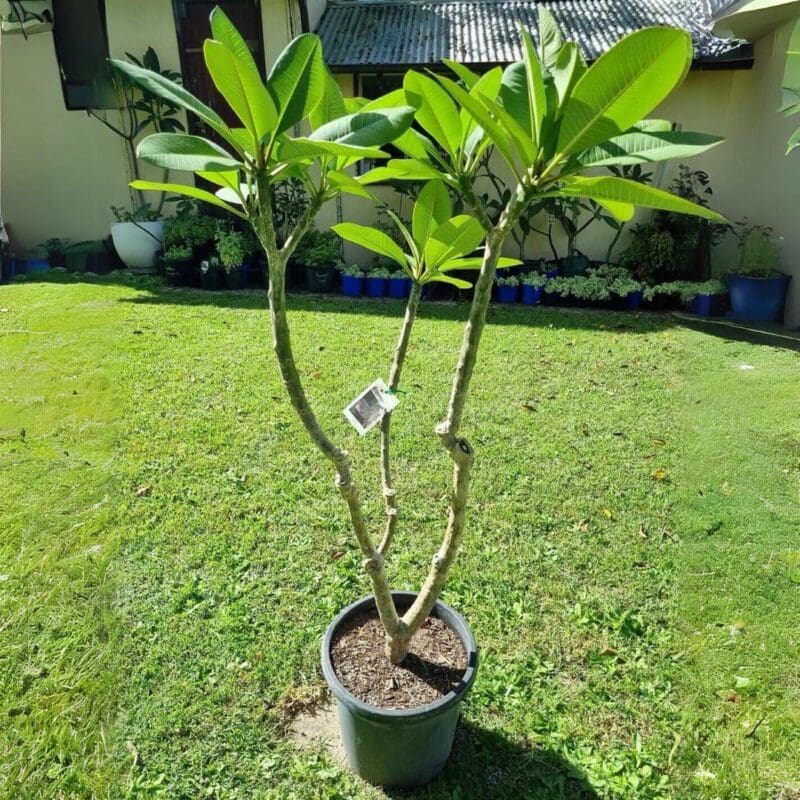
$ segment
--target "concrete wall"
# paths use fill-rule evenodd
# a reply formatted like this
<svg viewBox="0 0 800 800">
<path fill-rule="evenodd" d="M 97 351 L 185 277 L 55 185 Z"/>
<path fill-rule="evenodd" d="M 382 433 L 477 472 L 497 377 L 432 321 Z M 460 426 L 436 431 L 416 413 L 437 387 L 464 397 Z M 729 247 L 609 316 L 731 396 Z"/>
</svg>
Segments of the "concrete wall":
<svg viewBox="0 0 800 800">
<path fill-rule="evenodd" d="M 125 157 L 121 141 L 82 111 L 65 111 L 51 34 L 38 34 L 26 41 L 20 36 L 3 36 L 0 45 L 0 137 L 1 146 L 0 204 L 14 243 L 21 249 L 54 235 L 78 239 L 104 237 L 111 221 L 110 206 L 127 204 Z M 795 125 L 777 113 L 784 57 L 792 24 L 787 24 L 756 42 L 756 66 L 751 70 L 694 72 L 656 114 L 678 122 L 685 128 L 722 134 L 728 141 L 692 163 L 709 172 L 715 192 L 714 207 L 734 221 L 746 216 L 753 222 L 772 225 L 783 239 L 783 269 L 795 275 L 787 309 L 787 325 L 800 326 L 800 227 L 793 223 L 800 215 L 800 154 L 784 157 L 785 143 Z M 140 53 L 152 43 L 166 66 L 178 70 L 179 60 L 171 0 L 106 0 L 111 54 Z M 290 37 L 300 31 L 297 5 L 277 0 L 261 0 L 266 60 L 270 65 Z M 374 218 L 374 204 L 346 196 L 340 203 L 330 203 L 320 212 L 319 227 L 327 227 L 339 218 L 368 222 Z M 591 257 L 602 258 L 611 232 L 600 222 L 587 231 L 578 244 Z M 536 257 L 549 254 L 545 243 L 532 237 L 526 255 Z M 723 247 L 715 257 L 719 270 L 731 267 L 735 256 Z M 338 75 L 337 81 L 348 96 L 357 89 L 352 76 Z M 313 25 L 322 12 L 325 0 L 310 0 L 309 11 Z M 348 246 L 345 253 L 349 260 L 369 259 L 366 254 Z M 659 175 L 659 185 L 666 186 L 674 173 L 674 166 Z M 382 198 L 392 202 L 392 193 L 384 187 L 376 189 Z"/>
</svg>

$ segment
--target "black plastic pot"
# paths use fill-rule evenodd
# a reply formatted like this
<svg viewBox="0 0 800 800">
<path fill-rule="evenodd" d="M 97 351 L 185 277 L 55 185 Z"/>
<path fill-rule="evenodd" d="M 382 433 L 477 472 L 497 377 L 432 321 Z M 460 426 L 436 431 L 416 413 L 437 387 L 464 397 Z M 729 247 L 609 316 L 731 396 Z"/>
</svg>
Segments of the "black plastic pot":
<svg viewBox="0 0 800 800">
<path fill-rule="evenodd" d="M 305 265 L 306 288 L 311 292 L 322 293 L 330 292 L 333 287 L 333 282 L 335 273 L 335 269 L 333 265 Z"/>
<path fill-rule="evenodd" d="M 209 291 L 214 291 L 222 288 L 222 284 L 223 272 L 216 259 L 211 259 L 203 260 L 200 265 L 200 284 L 202 289 Z"/>
<path fill-rule="evenodd" d="M 185 259 L 167 259 L 162 256 L 160 261 L 164 277 L 169 284 L 174 286 L 189 287 L 196 287 L 200 285 L 200 277 L 197 265 L 193 258 Z"/>
<path fill-rule="evenodd" d="M 348 760 L 354 771 L 365 780 L 376 785 L 404 788 L 425 785 L 442 771 L 451 751 L 460 705 L 476 677 L 477 663 L 477 648 L 469 627 L 460 615 L 442 602 L 437 602 L 431 615 L 439 618 L 455 631 L 465 648 L 468 658 L 468 666 L 461 683 L 452 691 L 433 703 L 413 709 L 385 709 L 368 704 L 351 695 L 337 678 L 330 657 L 332 643 L 339 627 L 355 616 L 375 608 L 374 597 L 368 596 L 345 608 L 331 623 L 322 642 L 322 670 L 329 687 L 336 700 L 341 737 Z M 417 594 L 409 592 L 392 592 L 398 612 L 402 613 L 412 604 Z"/>
<path fill-rule="evenodd" d="M 245 275 L 243 266 L 242 264 L 225 269 L 225 279 L 227 288 L 231 290 L 240 290 L 245 288 Z"/>
</svg>

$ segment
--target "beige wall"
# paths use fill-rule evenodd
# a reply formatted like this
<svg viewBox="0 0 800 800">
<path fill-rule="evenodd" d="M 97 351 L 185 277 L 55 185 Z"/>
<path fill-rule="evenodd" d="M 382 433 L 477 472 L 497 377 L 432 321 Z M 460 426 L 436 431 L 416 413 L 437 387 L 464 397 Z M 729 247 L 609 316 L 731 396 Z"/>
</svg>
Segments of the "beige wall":
<svg viewBox="0 0 800 800">
<path fill-rule="evenodd" d="M 112 220 L 110 205 L 128 206 L 129 202 L 127 164 L 122 140 L 85 112 L 65 110 L 52 33 L 40 33 L 26 40 L 21 36 L 3 36 L 0 42 L 0 140 L 2 144 L 0 168 L 0 206 L 14 246 L 22 250 L 55 235 L 75 240 L 104 238 Z M 140 55 L 150 44 L 156 49 L 164 68 L 179 69 L 177 41 L 170 0 L 109 0 L 106 4 L 110 55 L 124 57 L 125 50 Z M 142 169 L 145 178 L 157 175 Z"/>
</svg>

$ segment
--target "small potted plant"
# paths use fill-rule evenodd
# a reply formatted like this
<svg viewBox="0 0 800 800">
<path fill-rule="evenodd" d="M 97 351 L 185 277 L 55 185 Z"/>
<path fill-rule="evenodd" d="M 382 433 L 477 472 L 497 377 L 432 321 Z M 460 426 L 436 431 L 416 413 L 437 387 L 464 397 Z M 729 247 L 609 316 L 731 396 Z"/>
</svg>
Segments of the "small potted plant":
<svg viewBox="0 0 800 800">
<path fill-rule="evenodd" d="M 210 291 L 216 291 L 223 288 L 224 279 L 224 271 L 217 256 L 212 256 L 201 261 L 199 271 L 200 285 L 203 290 Z"/>
<path fill-rule="evenodd" d="M 25 263 L 25 273 L 28 275 L 47 272 L 51 267 L 48 251 L 41 246 L 30 249 L 26 254 Z"/>
<path fill-rule="evenodd" d="M 727 280 L 733 318 L 744 320 L 774 322 L 782 322 L 786 296 L 791 277 L 779 271 L 780 249 L 774 237 L 772 228 L 760 225 L 751 226 L 744 222 L 733 231 L 738 237 L 740 259 L 738 269 L 727 276 Z"/>
<path fill-rule="evenodd" d="M 512 304 L 517 302 L 519 293 L 519 277 L 514 275 L 499 277 L 495 279 L 497 290 L 496 298 L 499 303 L 508 304 Z"/>
<path fill-rule="evenodd" d="M 338 270 L 341 276 L 341 291 L 342 295 L 350 297 L 357 297 L 362 294 L 364 286 L 364 273 L 362 268 L 356 264 L 346 264 L 342 263 L 338 266 Z"/>
<path fill-rule="evenodd" d="M 411 279 L 403 271 L 391 271 L 388 280 L 388 296 L 395 299 L 402 299 L 406 298 L 410 295 L 412 283 Z"/>
<path fill-rule="evenodd" d="M 111 209 L 116 221 L 111 226 L 111 234 L 114 246 L 120 258 L 126 267 L 136 272 L 145 274 L 153 271 L 157 254 L 163 247 L 163 221 L 159 220 L 157 212 L 151 209 L 150 204 L 144 203 L 133 210 L 112 206 Z"/>
<path fill-rule="evenodd" d="M 522 300 L 523 304 L 531 306 L 540 303 L 543 290 L 548 280 L 547 275 L 536 272 L 530 272 L 523 275 L 521 279 L 522 285 Z"/>
<path fill-rule="evenodd" d="M 218 258 L 224 272 L 227 288 L 235 290 L 244 288 L 244 275 L 243 264 L 246 254 L 245 237 L 241 232 L 231 227 L 221 225 L 218 229 L 216 237 L 216 245 Z"/>
<path fill-rule="evenodd" d="M 641 306 L 644 293 L 644 284 L 634 278 L 627 268 L 605 263 L 594 271 L 598 276 L 606 279 L 608 283 L 608 290 L 613 307 L 619 310 L 638 310 Z"/>
<path fill-rule="evenodd" d="M 331 231 L 313 231 L 308 241 L 309 246 L 303 251 L 303 261 L 305 269 L 306 287 L 309 291 L 321 293 L 331 292 L 337 265 L 340 259 L 341 246 L 338 237 Z"/>
<path fill-rule="evenodd" d="M 166 249 L 160 258 L 160 262 L 163 274 L 169 284 L 179 286 L 196 286 L 199 275 L 194 258 L 193 249 L 187 244 L 176 243 Z"/>
<path fill-rule="evenodd" d="M 366 280 L 366 292 L 368 297 L 375 298 L 383 297 L 385 295 L 387 282 L 390 276 L 389 270 L 384 267 L 378 266 L 373 268 L 367 273 Z"/>
</svg>

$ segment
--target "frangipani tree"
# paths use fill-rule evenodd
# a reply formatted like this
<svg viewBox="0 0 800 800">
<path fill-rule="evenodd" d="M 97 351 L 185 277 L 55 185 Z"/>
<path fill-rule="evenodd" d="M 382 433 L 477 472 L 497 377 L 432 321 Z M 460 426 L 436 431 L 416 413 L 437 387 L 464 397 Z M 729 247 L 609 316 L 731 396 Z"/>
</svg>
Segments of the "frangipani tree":
<svg viewBox="0 0 800 800">
<path fill-rule="evenodd" d="M 157 165 L 194 172 L 219 186 L 215 193 L 178 185 L 167 188 L 221 206 L 250 221 L 267 255 L 270 281 L 269 300 L 274 347 L 288 396 L 311 439 L 335 468 L 337 488 L 346 502 L 386 635 L 387 656 L 396 664 L 405 658 L 411 637 L 430 613 L 443 587 L 463 535 L 473 448 L 459 433 L 496 270 L 505 240 L 528 204 L 552 197 L 591 199 L 621 220 L 631 219 L 636 204 L 719 219 L 714 212 L 663 191 L 621 178 L 586 176 L 590 167 L 641 163 L 692 156 L 720 142 L 715 136 L 673 132 L 668 122 L 641 121 L 683 80 L 692 59 L 691 41 L 685 32 L 664 28 L 646 29 L 625 38 L 588 69 L 576 44 L 565 43 L 551 17 L 540 8 L 540 57 L 528 32 L 522 31 L 524 60 L 479 76 L 459 64 L 448 62 L 458 81 L 409 72 L 401 89 L 372 102 L 344 99 L 324 66 L 317 37 L 303 34 L 288 45 L 263 84 L 245 43 L 219 9 L 211 17 L 213 38 L 204 45 L 206 64 L 217 87 L 243 124 L 230 129 L 218 115 L 184 90 L 132 65 L 117 64 L 141 85 L 198 115 L 225 143 L 225 147 L 198 137 L 174 134 L 155 135 L 141 143 L 138 156 Z M 293 355 L 286 306 L 284 274 L 287 260 L 322 204 L 343 191 L 369 197 L 368 184 L 389 178 L 428 181 L 414 209 L 411 232 L 399 223 L 409 248 L 405 252 L 376 231 L 345 223 L 336 227 L 340 234 L 398 262 L 414 282 L 389 382 L 396 391 L 422 284 L 432 280 L 455 282 L 450 269 L 479 268 L 446 416 L 435 431 L 454 464 L 449 516 L 443 539 L 416 600 L 401 617 L 395 608 L 385 570 L 385 557 L 397 523 L 397 500 L 390 482 L 388 416 L 384 417 L 382 464 L 387 517 L 386 529 L 378 545 L 367 527 L 348 455 L 322 430 L 308 400 Z M 505 161 L 515 181 L 508 203 L 493 225 L 478 199 L 474 184 L 480 161 L 492 149 Z M 291 177 L 302 180 L 311 199 L 307 212 L 280 247 L 276 239 L 269 195 L 278 183 Z M 358 178 L 346 171 L 359 159 L 384 156 L 379 146 L 391 142 L 405 155 Z M 448 190 L 460 196 L 474 216 L 453 216 Z M 309 136 L 289 135 L 301 123 L 310 127 Z M 409 127 L 414 118 L 421 131 Z"/>
</svg>

